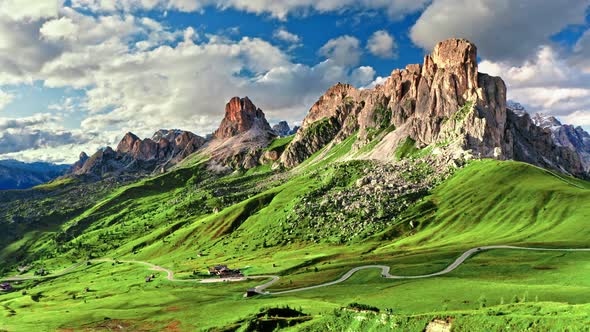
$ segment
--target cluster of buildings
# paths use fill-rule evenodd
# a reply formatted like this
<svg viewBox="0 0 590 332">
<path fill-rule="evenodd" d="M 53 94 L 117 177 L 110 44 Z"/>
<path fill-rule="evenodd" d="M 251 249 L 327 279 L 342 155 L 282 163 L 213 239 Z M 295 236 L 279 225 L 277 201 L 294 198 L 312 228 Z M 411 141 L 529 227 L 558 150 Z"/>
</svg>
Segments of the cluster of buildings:
<svg viewBox="0 0 590 332">
<path fill-rule="evenodd" d="M 226 277 L 243 277 L 243 275 L 239 269 L 231 269 L 226 265 L 217 265 L 209 269 L 209 274 L 212 275 L 216 275 L 223 278 Z"/>
</svg>

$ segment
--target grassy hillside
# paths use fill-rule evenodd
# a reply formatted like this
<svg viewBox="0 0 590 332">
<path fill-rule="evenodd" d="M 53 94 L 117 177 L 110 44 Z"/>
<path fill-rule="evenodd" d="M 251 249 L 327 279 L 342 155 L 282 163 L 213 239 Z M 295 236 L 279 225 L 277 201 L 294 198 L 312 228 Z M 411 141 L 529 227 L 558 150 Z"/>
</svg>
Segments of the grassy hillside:
<svg viewBox="0 0 590 332">
<path fill-rule="evenodd" d="M 510 243 L 539 244 L 559 246 L 582 247 L 589 245 L 590 225 L 590 188 L 589 183 L 562 175 L 557 175 L 551 172 L 526 164 L 512 161 L 502 162 L 491 160 L 485 160 L 471 163 L 433 191 L 433 194 L 409 210 L 403 222 L 384 234 L 385 238 L 394 237 L 401 232 L 410 231 L 391 246 L 397 247 L 425 248 L 443 246 L 472 246 L 495 243 Z"/>
<path fill-rule="evenodd" d="M 369 200 L 376 206 L 349 208 L 346 200 L 367 185 L 360 179 L 380 172 L 382 165 L 371 161 L 347 160 L 357 136 L 353 135 L 335 147 L 326 148 L 292 171 L 271 170 L 267 165 L 246 172 L 223 175 L 212 175 L 197 158 L 166 174 L 113 189 L 91 207 L 46 229 L 21 234 L 19 238 L 0 249 L 0 255 L 6 262 L 29 266 L 29 271 L 43 267 L 54 273 L 83 259 L 101 257 L 148 261 L 176 271 L 176 278 L 197 278 L 210 266 L 221 263 L 240 268 L 248 275 L 275 274 L 283 276 L 271 290 L 284 290 L 334 280 L 353 267 L 369 263 L 390 265 L 394 274 L 423 274 L 441 270 L 468 248 L 488 244 L 510 244 L 549 247 L 590 247 L 590 184 L 518 162 L 489 160 L 473 161 L 436 186 L 436 178 L 424 188 Z M 133 330 L 198 329 L 241 325 L 265 318 L 261 313 L 287 304 L 305 318 L 291 329 L 325 330 L 326 326 L 344 326 L 360 315 L 341 308 L 354 301 L 379 308 L 400 330 L 421 331 L 432 318 L 452 316 L 459 331 L 483 324 L 491 331 L 510 322 L 515 330 L 534 319 L 537 330 L 588 324 L 589 258 L 590 253 L 543 253 L 500 250 L 478 254 L 448 276 L 410 281 L 383 280 L 376 270 L 361 271 L 345 283 L 308 292 L 243 299 L 242 291 L 261 282 L 204 285 L 170 282 L 160 273 L 154 282 L 145 284 L 144 277 L 152 273 L 140 265 L 100 263 L 84 266 L 56 279 L 29 281 L 17 286 L 17 291 L 0 295 L 0 328 L 10 331 L 41 325 L 46 330 L 61 328 L 111 328 L 119 324 Z M 420 160 L 409 160 L 399 170 L 399 179 L 412 182 L 434 175 Z M 362 318 L 367 330 L 379 330 L 372 317 Z M 555 320 L 544 313 L 555 312 Z M 367 207 L 377 212 L 363 212 Z M 51 185 L 39 190 L 50 191 Z"/>
</svg>

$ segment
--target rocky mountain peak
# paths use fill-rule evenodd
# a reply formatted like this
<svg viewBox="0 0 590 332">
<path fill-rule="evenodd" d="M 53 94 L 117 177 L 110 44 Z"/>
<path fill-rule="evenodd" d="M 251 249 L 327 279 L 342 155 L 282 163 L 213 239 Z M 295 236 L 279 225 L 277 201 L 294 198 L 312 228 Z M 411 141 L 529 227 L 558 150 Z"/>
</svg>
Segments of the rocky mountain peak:
<svg viewBox="0 0 590 332">
<path fill-rule="evenodd" d="M 85 152 L 81 152 L 79 156 L 79 159 L 75 163 L 70 166 L 69 173 L 73 173 L 77 172 L 82 169 L 82 168 L 86 162 L 89 158 L 89 157 Z"/>
<path fill-rule="evenodd" d="M 214 137 L 218 139 L 227 139 L 237 135 L 248 131 L 253 128 L 257 127 L 263 130 L 272 130 L 266 119 L 264 114 L 261 109 L 257 108 L 248 97 L 241 98 L 239 97 L 234 97 L 226 104 L 225 111 L 225 116 L 221 123 L 219 128 L 214 132 Z"/>
<path fill-rule="evenodd" d="M 536 113 L 531 117 L 534 123 L 538 126 L 545 128 L 549 128 L 555 126 L 560 126 L 563 124 L 553 116 L 548 115 L 540 113 Z"/>
<path fill-rule="evenodd" d="M 409 138 L 419 147 L 453 143 L 453 149 L 459 154 L 466 153 L 474 156 L 504 158 L 511 158 L 510 141 L 503 138 L 506 118 L 506 90 L 504 82 L 499 78 L 477 73 L 477 47 L 465 39 L 448 39 L 437 44 L 432 53 L 424 57 L 424 64 L 410 64 L 404 69 L 395 69 L 384 83 L 372 89 L 359 90 L 347 84 L 337 84 L 326 91 L 312 107 L 303 122 L 301 129 L 281 157 L 282 164 L 289 167 L 296 165 L 328 144 L 337 144 L 358 130 L 357 149 L 375 139 L 375 133 L 386 131 L 391 134 L 383 138 L 382 144 L 378 144 L 370 158 L 379 159 L 391 159 L 397 147 Z"/>
<path fill-rule="evenodd" d="M 396 159 L 395 153 L 400 147 L 410 145 L 417 149 L 429 148 L 452 159 L 461 160 L 474 158 L 514 159 L 584 177 L 584 135 L 573 129 L 560 124 L 556 118 L 538 116 L 532 119 L 519 104 L 506 102 L 506 87 L 502 79 L 478 72 L 476 46 L 465 39 L 448 39 L 437 44 L 430 55 L 425 56 L 423 64 L 411 64 L 402 69 L 393 70 L 390 76 L 381 84 L 372 89 L 358 89 L 346 84 L 337 84 L 326 91 L 311 108 L 303 123 L 302 127 L 280 157 L 283 166 L 293 167 L 322 149 L 326 151 L 356 133 L 353 149 L 359 151 L 369 143 L 373 143 L 372 148 L 357 157 L 390 161 Z M 558 133 L 554 128 L 562 128 Z"/>
<path fill-rule="evenodd" d="M 281 137 L 284 137 L 290 135 L 291 129 L 287 121 L 280 121 L 272 127 L 272 128 L 277 135 Z"/>
<path fill-rule="evenodd" d="M 439 68 L 459 67 L 470 66 L 477 68 L 477 47 L 466 39 L 448 39 L 438 43 L 434 49 L 431 56 L 434 63 Z"/>
<path fill-rule="evenodd" d="M 124 135 L 124 136 L 118 145 L 116 149 L 117 152 L 122 153 L 127 153 L 133 150 L 133 148 L 136 142 L 140 141 L 139 137 L 134 134 L 130 132 L 129 132 Z"/>
<path fill-rule="evenodd" d="M 567 124 L 563 124 L 553 116 L 540 113 L 536 113 L 530 117 L 533 124 L 543 130 L 548 135 L 556 146 L 560 148 L 564 148 L 577 154 L 581 163 L 581 167 L 586 173 L 590 173 L 590 134 L 581 127 L 576 127 Z M 562 166 L 568 166 L 568 163 L 564 162 L 565 158 L 560 159 Z"/>
<path fill-rule="evenodd" d="M 123 173 L 147 174 L 161 171 L 179 162 L 202 147 L 205 143 L 205 139 L 190 132 L 176 129 L 170 130 L 158 130 L 151 138 L 142 139 L 130 132 L 124 135 L 114 151 L 110 146 L 100 150 L 91 157 L 83 159 L 81 154 L 81 160 L 73 165 L 70 172 L 77 174 L 85 174 L 100 177 L 110 174 L 117 175 Z"/>
</svg>

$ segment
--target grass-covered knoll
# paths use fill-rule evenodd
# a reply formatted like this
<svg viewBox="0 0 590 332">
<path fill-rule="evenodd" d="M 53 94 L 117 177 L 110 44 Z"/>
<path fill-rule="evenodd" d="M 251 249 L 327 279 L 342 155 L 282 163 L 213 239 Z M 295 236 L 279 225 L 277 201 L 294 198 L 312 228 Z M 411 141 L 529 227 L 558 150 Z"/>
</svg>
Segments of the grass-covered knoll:
<svg viewBox="0 0 590 332">
<path fill-rule="evenodd" d="M 68 177 L 64 178 L 59 178 L 50 182 L 38 185 L 34 187 L 33 188 L 33 189 L 40 190 L 54 190 L 60 187 L 62 187 L 73 184 L 79 183 L 79 180 L 76 179 L 71 177 Z"/>
<path fill-rule="evenodd" d="M 263 150 L 267 151 L 277 151 L 282 152 L 285 148 L 293 139 L 295 135 L 289 135 L 291 136 L 281 137 L 276 138 L 269 144 L 270 145 Z"/>
<path fill-rule="evenodd" d="M 432 195 L 410 209 L 402 223 L 389 232 L 395 236 L 399 235 L 399 229 L 415 229 L 390 245 L 401 248 L 420 248 L 444 246 L 472 246 L 493 243 L 526 243 L 531 244 L 542 243 L 557 246 L 588 246 L 590 231 L 590 190 L 586 189 L 587 183 L 562 175 L 556 176 L 552 173 L 524 163 L 508 161 L 483 160 L 473 162 L 461 170 L 434 190 Z M 582 183 L 575 186 L 571 183 Z"/>
</svg>

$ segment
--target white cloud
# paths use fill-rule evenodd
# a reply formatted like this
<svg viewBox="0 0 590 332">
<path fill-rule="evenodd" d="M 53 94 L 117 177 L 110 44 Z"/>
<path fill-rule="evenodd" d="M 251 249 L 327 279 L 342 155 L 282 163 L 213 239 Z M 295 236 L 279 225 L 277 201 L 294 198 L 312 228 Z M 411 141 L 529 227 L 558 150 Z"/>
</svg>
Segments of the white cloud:
<svg viewBox="0 0 590 332">
<path fill-rule="evenodd" d="M 63 4 L 63 0 L 40 0 L 28 1 L 24 4 L 22 0 L 0 0 L 0 16 L 5 16 L 13 20 L 36 20 L 42 18 L 54 17 L 58 15 L 59 10 Z"/>
<path fill-rule="evenodd" d="M 394 37 L 384 30 L 380 30 L 373 33 L 369 39 L 367 43 L 367 48 L 371 54 L 383 58 L 393 58 L 395 55 L 395 51 L 397 47 L 395 41 Z"/>
<path fill-rule="evenodd" d="M 206 7 L 214 7 L 221 10 L 232 9 L 258 14 L 268 14 L 279 19 L 285 19 L 290 15 L 304 15 L 314 12 L 322 13 L 352 11 L 378 11 L 387 13 L 391 18 L 398 19 L 408 14 L 415 13 L 422 9 L 431 0 L 121 0 L 117 1 L 105 0 L 72 0 L 72 6 L 97 12 L 149 10 L 156 8 L 189 12 L 201 11 Z"/>
<path fill-rule="evenodd" d="M 49 21 L 44 23 L 40 30 L 41 36 L 50 40 L 65 39 L 75 38 L 78 31 L 78 27 L 74 24 L 70 18 L 66 17 L 62 17 L 62 18 Z"/>
<path fill-rule="evenodd" d="M 353 85 L 361 87 L 371 83 L 375 76 L 376 72 L 372 67 L 368 66 L 362 66 L 353 70 L 351 74 L 351 81 Z"/>
<path fill-rule="evenodd" d="M 41 125 L 45 126 L 58 120 L 58 118 L 53 115 L 49 113 L 40 113 L 29 117 L 19 118 L 10 118 L 0 117 L 0 131 L 3 131 L 11 129 L 22 129 L 30 127 L 34 127 L 36 128 Z"/>
<path fill-rule="evenodd" d="M 0 90 L 0 111 L 1 111 L 9 104 L 14 100 L 14 95 L 11 94 Z"/>
<path fill-rule="evenodd" d="M 360 59 L 361 54 L 360 43 L 358 39 L 349 35 L 345 35 L 330 40 L 319 49 L 319 54 L 333 60 L 336 64 L 346 66 L 354 66 L 358 64 Z"/>
<path fill-rule="evenodd" d="M 14 159 L 26 161 L 43 161 L 65 163 L 76 162 L 78 151 L 85 150 L 93 153 L 99 148 L 115 142 L 113 132 L 107 132 L 99 133 L 90 131 L 74 130 L 66 130 L 59 124 L 62 119 L 58 116 L 48 113 L 40 113 L 32 116 L 20 118 L 0 118 L 0 159 Z"/>
<path fill-rule="evenodd" d="M 590 109 L 587 111 L 576 111 L 562 118 L 565 123 L 575 123 L 576 125 L 590 127 Z"/>
<path fill-rule="evenodd" d="M 381 85 L 384 84 L 388 77 L 377 76 L 374 80 L 362 87 L 360 88 L 365 89 L 372 89 L 376 87 L 377 85 Z"/>
<path fill-rule="evenodd" d="M 80 31 L 76 40 L 54 41 L 62 46 L 62 53 L 46 62 L 38 74 L 49 87 L 74 87 L 87 89 L 85 105 L 90 113 L 81 123 L 83 129 L 89 131 L 132 131 L 141 136 L 150 136 L 158 128 L 183 128 L 204 135 L 217 127 L 222 116 L 223 106 L 231 96 L 247 95 L 272 118 L 294 122 L 303 118 L 309 106 L 331 85 L 339 81 L 362 85 L 373 80 L 374 70 L 369 67 L 354 68 L 358 60 L 358 40 L 349 36 L 329 42 L 325 49 L 329 59 L 313 66 L 294 63 L 281 49 L 262 39 L 245 37 L 235 41 L 226 36 L 206 35 L 202 41 L 190 27 L 182 31 L 169 31 L 166 27 L 128 15 L 91 18 L 69 11 L 68 16 Z M 150 39 L 156 31 L 162 40 L 177 39 L 170 47 L 157 40 L 151 44 Z M 129 45 L 130 36 L 144 36 L 140 41 Z M 52 110 L 59 111 L 69 109 L 65 105 L 52 105 Z M 353 52 L 353 61 L 342 61 Z"/>
<path fill-rule="evenodd" d="M 273 32 L 273 37 L 280 40 L 290 43 L 296 43 L 300 42 L 301 38 L 299 36 L 288 31 L 284 28 L 279 28 Z"/>
<path fill-rule="evenodd" d="M 532 112 L 540 112 L 553 115 L 574 125 L 589 125 L 587 120 L 590 115 L 590 75 L 581 71 L 565 59 L 550 46 L 541 46 L 538 50 L 534 59 L 526 61 L 520 66 L 514 66 L 505 62 L 494 62 L 486 59 L 479 64 L 479 71 L 502 77 L 506 82 L 508 89 L 508 99 L 512 99 L 522 103 Z"/>
<path fill-rule="evenodd" d="M 462 37 L 474 42 L 478 47 L 480 57 L 496 61 L 509 61 L 516 65 L 534 55 L 538 46 L 549 42 L 549 38 L 571 24 L 584 24 L 586 10 L 590 4 L 590 0 L 563 0 L 557 1 L 521 0 L 517 1 L 509 0 L 434 0 L 421 15 L 411 30 L 410 36 L 414 43 L 427 50 L 431 50 L 437 42 L 453 37 Z"/>
</svg>

